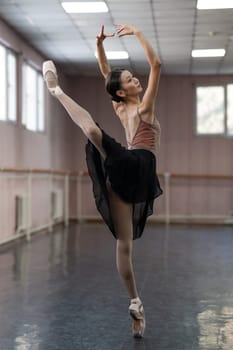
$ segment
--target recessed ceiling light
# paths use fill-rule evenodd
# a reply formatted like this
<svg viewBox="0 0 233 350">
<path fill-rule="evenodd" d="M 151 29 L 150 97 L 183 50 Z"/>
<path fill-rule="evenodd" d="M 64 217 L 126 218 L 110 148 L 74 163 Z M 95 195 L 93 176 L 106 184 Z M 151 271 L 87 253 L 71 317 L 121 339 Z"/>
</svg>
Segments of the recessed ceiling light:
<svg viewBox="0 0 233 350">
<path fill-rule="evenodd" d="M 208 9 L 222 9 L 233 8 L 233 0 L 198 0 L 197 3 L 197 9 L 201 10 Z"/>
<path fill-rule="evenodd" d="M 106 51 L 106 55 L 107 59 L 113 60 L 116 59 L 128 59 L 129 55 L 128 52 L 124 51 Z M 97 52 L 95 52 L 95 55 L 97 59 L 98 57 Z"/>
<path fill-rule="evenodd" d="M 200 50 L 192 50 L 192 57 L 221 57 L 225 56 L 225 49 L 204 49 Z"/>
<path fill-rule="evenodd" d="M 61 3 L 64 9 L 67 13 L 99 13 L 108 12 L 108 8 L 105 2 L 101 1 L 102 2 L 63 2 Z"/>
</svg>

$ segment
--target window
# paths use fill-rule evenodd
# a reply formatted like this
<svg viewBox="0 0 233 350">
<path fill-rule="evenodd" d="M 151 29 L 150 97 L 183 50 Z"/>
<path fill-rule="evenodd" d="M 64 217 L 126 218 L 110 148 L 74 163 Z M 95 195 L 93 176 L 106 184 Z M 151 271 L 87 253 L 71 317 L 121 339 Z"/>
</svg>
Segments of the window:
<svg viewBox="0 0 233 350">
<path fill-rule="evenodd" d="M 227 85 L 227 128 L 229 135 L 233 135 L 233 84 L 229 84 L 231 85 Z"/>
<path fill-rule="evenodd" d="M 226 85 L 206 86 L 196 86 L 196 130 L 197 134 L 202 135 L 214 135 L 233 136 L 233 84 L 224 84 Z"/>
<path fill-rule="evenodd" d="M 34 68 L 30 65 L 24 62 L 23 69 L 23 107 L 22 122 L 24 126 L 28 129 L 34 131 L 44 131 L 44 87 L 42 75 Z"/>
<path fill-rule="evenodd" d="M 0 120 L 6 121 L 8 120 L 12 121 L 16 121 L 16 108 L 17 104 L 16 93 L 16 55 L 12 51 L 1 45 L 0 46 L 0 78 L 1 76 L 0 83 Z"/>
</svg>

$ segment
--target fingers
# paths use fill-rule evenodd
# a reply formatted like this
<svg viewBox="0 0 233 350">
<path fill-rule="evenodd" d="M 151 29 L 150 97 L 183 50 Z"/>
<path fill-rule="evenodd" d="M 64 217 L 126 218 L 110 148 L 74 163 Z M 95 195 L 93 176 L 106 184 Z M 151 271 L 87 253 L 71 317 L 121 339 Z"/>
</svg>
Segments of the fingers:
<svg viewBox="0 0 233 350">
<path fill-rule="evenodd" d="M 130 26 L 122 24 L 114 24 L 114 25 L 116 28 L 115 32 L 111 33 L 105 33 L 104 30 L 104 25 L 101 26 L 101 28 L 100 32 L 96 37 L 98 41 L 102 40 L 102 41 L 107 37 L 114 37 L 116 35 L 120 37 L 125 35 L 129 35 L 133 34 L 133 30 Z"/>
<path fill-rule="evenodd" d="M 102 25 L 101 28 L 100 33 L 95 37 L 99 39 L 104 38 L 104 25 Z"/>
<path fill-rule="evenodd" d="M 115 36 L 115 32 L 111 33 L 105 33 L 104 36 L 107 37 L 111 37 Z"/>
<path fill-rule="evenodd" d="M 104 25 L 101 26 L 101 31 L 100 35 L 103 36 L 104 36 Z"/>
<path fill-rule="evenodd" d="M 115 24 L 116 30 L 116 34 L 120 37 L 126 35 L 132 35 L 134 32 L 134 28 L 131 26 L 124 24 Z"/>
<path fill-rule="evenodd" d="M 124 25 L 120 24 L 114 24 L 114 25 L 116 28 L 116 34 L 118 35 L 123 31 L 124 27 Z"/>
<path fill-rule="evenodd" d="M 103 40 L 107 37 L 112 37 L 116 34 L 114 32 L 112 33 L 105 33 L 104 30 L 104 25 L 102 25 L 101 28 L 100 32 L 96 37 L 97 39 L 101 39 Z"/>
</svg>

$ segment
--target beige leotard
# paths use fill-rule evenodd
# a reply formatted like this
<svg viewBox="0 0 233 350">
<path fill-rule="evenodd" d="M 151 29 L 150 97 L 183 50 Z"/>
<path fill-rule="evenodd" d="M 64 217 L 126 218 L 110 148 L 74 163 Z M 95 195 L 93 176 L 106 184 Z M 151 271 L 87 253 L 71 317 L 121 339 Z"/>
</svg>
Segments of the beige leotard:
<svg viewBox="0 0 233 350">
<path fill-rule="evenodd" d="M 159 122 L 156 117 L 153 124 L 143 121 L 139 113 L 139 111 L 137 108 L 137 114 L 139 118 L 139 123 L 137 129 L 133 138 L 131 142 L 127 141 L 128 145 L 128 149 L 132 150 L 133 149 L 141 149 L 139 148 L 147 149 L 153 152 L 157 153 L 159 149 L 160 141 L 160 136 L 161 130 Z"/>
</svg>

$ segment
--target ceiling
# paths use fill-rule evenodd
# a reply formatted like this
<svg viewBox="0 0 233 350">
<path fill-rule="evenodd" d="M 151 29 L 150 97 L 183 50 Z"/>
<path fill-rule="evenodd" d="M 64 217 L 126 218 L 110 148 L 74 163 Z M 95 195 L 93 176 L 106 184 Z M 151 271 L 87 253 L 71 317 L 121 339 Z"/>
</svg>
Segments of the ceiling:
<svg viewBox="0 0 233 350">
<path fill-rule="evenodd" d="M 66 72 L 72 74 L 80 74 L 86 76 L 99 74 L 95 53 L 95 38 L 102 24 L 106 26 L 106 31 L 114 31 L 114 23 L 130 23 L 142 30 L 157 52 L 162 62 L 162 74 L 233 74 L 233 9 L 219 10 L 196 10 L 196 0 L 105 0 L 109 9 L 109 13 L 97 14 L 67 14 L 61 5 L 61 0 L 0 0 L 0 17 L 24 37 L 28 42 L 45 56 L 63 65 Z M 129 59 L 125 61 L 114 60 L 109 63 L 115 66 L 124 66 L 138 74 L 144 74 L 148 68 L 144 53 L 134 36 L 105 39 L 105 49 L 110 50 L 126 50 L 129 54 Z M 226 55 L 222 58 L 191 58 L 191 49 L 226 48 Z"/>
</svg>

